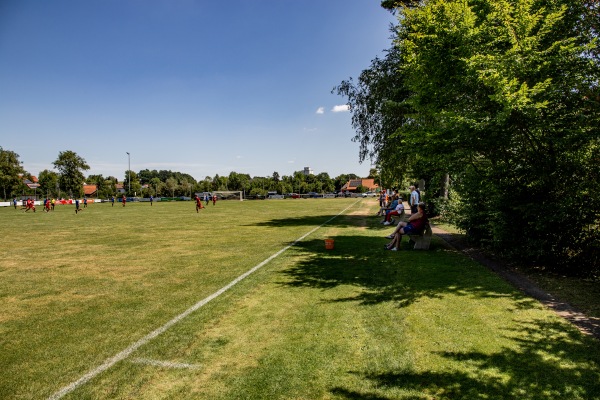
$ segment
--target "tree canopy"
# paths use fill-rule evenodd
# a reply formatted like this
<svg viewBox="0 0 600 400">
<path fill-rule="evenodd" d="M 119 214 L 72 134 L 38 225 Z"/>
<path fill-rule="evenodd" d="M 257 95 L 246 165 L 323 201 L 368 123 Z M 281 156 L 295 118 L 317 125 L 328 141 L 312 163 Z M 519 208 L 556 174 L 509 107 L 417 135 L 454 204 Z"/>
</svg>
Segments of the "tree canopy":
<svg viewBox="0 0 600 400">
<path fill-rule="evenodd" d="M 85 178 L 83 171 L 87 170 L 90 168 L 83 158 L 72 151 L 68 150 L 66 151 L 60 152 L 58 158 L 54 161 L 53 165 L 59 172 L 59 183 L 60 189 L 70 194 L 70 196 L 81 196 L 83 192 L 83 185 Z"/>
<path fill-rule="evenodd" d="M 589 270 L 600 263 L 598 218 L 600 207 L 599 167 L 600 153 L 598 129 L 600 111 L 597 3 L 565 0 L 431 0 L 416 2 L 390 2 L 398 16 L 393 45 L 382 59 L 375 59 L 354 84 L 352 80 L 343 81 L 335 90 L 348 98 L 357 140 L 361 145 L 360 158 L 372 158 L 381 168 L 381 179 L 408 174 L 411 179 L 425 178 L 429 183 L 429 200 L 467 232 L 472 240 L 519 259 L 562 267 L 578 265 L 578 270 Z M 452 200 L 444 203 L 430 196 L 446 174 L 452 177 Z M 558 230 L 557 221 L 569 221 Z"/>
<path fill-rule="evenodd" d="M 6 199 L 19 189 L 23 184 L 23 178 L 26 174 L 19 160 L 19 155 L 12 151 L 3 149 L 0 145 L 0 187 L 2 187 L 3 193 L 3 197 Z"/>
</svg>

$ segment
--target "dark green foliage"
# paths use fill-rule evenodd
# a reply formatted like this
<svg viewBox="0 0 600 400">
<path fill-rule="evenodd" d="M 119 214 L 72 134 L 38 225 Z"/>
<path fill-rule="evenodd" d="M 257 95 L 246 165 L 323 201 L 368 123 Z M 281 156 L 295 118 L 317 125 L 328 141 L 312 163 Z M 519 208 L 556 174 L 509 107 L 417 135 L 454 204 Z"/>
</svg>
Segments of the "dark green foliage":
<svg viewBox="0 0 600 400">
<path fill-rule="evenodd" d="M 356 86 L 351 80 L 342 82 L 336 91 L 349 99 L 357 141 L 361 143 L 361 160 L 368 156 L 376 160 L 382 176 L 408 173 L 410 179 L 427 179 L 429 200 L 437 196 L 446 172 L 452 177 L 452 199 L 432 202 L 469 234 L 470 239 L 517 260 L 542 264 L 575 274 L 598 274 L 600 262 L 600 134 L 600 60 L 598 49 L 598 4 L 594 2 L 574 2 L 566 0 L 431 0 L 406 7 L 400 2 L 388 2 L 400 15 L 394 45 L 384 60 L 376 60 L 360 76 Z"/>
<path fill-rule="evenodd" d="M 84 176 L 83 171 L 90 168 L 84 159 L 72 151 L 69 150 L 59 153 L 58 159 L 54 161 L 53 165 L 59 172 L 59 186 L 61 190 L 65 192 L 71 197 L 79 197 L 83 195 Z"/>
<path fill-rule="evenodd" d="M 0 146 L 0 186 L 2 189 L 2 198 L 7 199 L 23 187 L 23 177 L 25 173 L 24 169 L 23 169 L 19 160 L 19 155 L 14 152 L 9 150 L 5 150 Z"/>
</svg>

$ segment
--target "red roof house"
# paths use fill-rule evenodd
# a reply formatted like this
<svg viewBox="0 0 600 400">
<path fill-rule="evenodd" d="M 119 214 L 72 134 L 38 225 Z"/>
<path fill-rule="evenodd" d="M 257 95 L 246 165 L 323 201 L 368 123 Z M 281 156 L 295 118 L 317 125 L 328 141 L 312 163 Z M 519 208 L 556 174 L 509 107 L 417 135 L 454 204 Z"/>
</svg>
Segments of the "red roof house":
<svg viewBox="0 0 600 400">
<path fill-rule="evenodd" d="M 380 186 L 374 183 L 374 179 L 352 179 L 347 182 L 340 190 L 345 191 L 354 192 L 360 185 L 366 188 L 370 191 L 374 191 Z"/>
</svg>

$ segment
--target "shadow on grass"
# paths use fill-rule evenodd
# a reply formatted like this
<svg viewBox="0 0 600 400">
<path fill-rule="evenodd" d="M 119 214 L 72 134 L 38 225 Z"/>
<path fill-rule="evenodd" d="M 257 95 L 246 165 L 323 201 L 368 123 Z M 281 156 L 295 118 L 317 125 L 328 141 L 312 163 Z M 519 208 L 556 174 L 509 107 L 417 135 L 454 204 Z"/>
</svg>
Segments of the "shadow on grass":
<svg viewBox="0 0 600 400">
<path fill-rule="evenodd" d="M 369 223 L 365 224 L 366 219 L 364 215 L 350 215 L 352 214 L 336 215 L 330 215 L 309 216 L 293 217 L 284 217 L 254 224 L 251 226 L 274 227 L 278 228 L 283 227 L 300 226 L 315 227 L 326 223 L 327 226 L 336 227 L 352 227 L 361 226 L 373 229 L 380 230 L 389 229 L 380 224 L 381 217 L 376 217 L 369 219 Z"/>
<path fill-rule="evenodd" d="M 332 387 L 329 392 L 338 398 L 357 399 L 600 399 L 600 343 L 561 323 L 527 319 L 523 321 L 515 320 L 511 327 L 497 332 L 508 340 L 511 345 L 492 352 L 440 350 L 429 355 L 443 359 L 444 370 L 395 370 L 378 373 L 358 371 L 351 372 L 366 380 L 368 389 L 356 390 L 352 387 Z M 536 301 L 522 294 L 484 268 L 475 264 L 461 254 L 444 248 L 439 238 L 434 238 L 431 251 L 416 251 L 411 249 L 407 241 L 403 241 L 401 252 L 383 251 L 384 238 L 364 236 L 336 236 L 334 250 L 325 250 L 323 240 L 308 240 L 294 246 L 301 260 L 288 270 L 281 272 L 285 278 L 279 283 L 295 287 L 303 287 L 324 290 L 348 284 L 361 290 L 351 291 L 357 295 L 327 300 L 334 302 L 355 302 L 361 306 L 393 301 L 399 307 L 407 307 L 422 298 L 440 298 L 449 294 L 474 298 L 510 298 L 515 309 L 526 309 L 539 307 Z"/>
<path fill-rule="evenodd" d="M 565 331 L 563 324 L 540 321 L 528 321 L 521 324 L 519 332 L 507 332 L 511 337 L 516 333 L 522 338 L 511 339 L 518 345 L 514 348 L 505 348 L 499 352 L 490 354 L 478 352 L 455 352 L 441 351 L 436 354 L 448 360 L 448 365 L 455 366 L 460 363 L 460 369 L 435 372 L 394 371 L 378 374 L 365 374 L 358 372 L 351 372 L 370 382 L 372 387 L 391 389 L 407 393 L 402 399 L 521 399 L 529 400 L 540 399 L 600 399 L 600 375 L 599 371 L 600 351 L 600 343 L 592 338 L 580 335 L 575 330 Z M 375 389 L 371 393 L 359 392 L 341 387 L 331 388 L 331 393 L 341 398 L 352 399 L 390 399 Z"/>
<path fill-rule="evenodd" d="M 530 306 L 534 301 L 521 295 L 507 285 L 502 286 L 506 291 L 497 291 L 497 279 L 481 268 L 465 268 L 465 257 L 455 252 L 448 250 L 435 238 L 429 251 L 412 250 L 406 238 L 402 243 L 401 250 L 396 252 L 384 250 L 383 246 L 388 240 L 379 237 L 357 236 L 337 236 L 335 240 L 335 250 L 326 251 L 322 240 L 303 241 L 295 246 L 295 250 L 303 255 L 302 260 L 282 273 L 286 278 L 282 284 L 297 287 L 311 287 L 321 289 L 333 288 L 342 285 L 351 285 L 363 289 L 356 296 L 339 298 L 331 301 L 340 302 L 357 302 L 364 305 L 376 304 L 382 302 L 395 302 L 401 307 L 409 305 L 421 297 L 437 298 L 446 293 L 484 297 L 513 297 L 524 307 Z M 493 279 L 494 285 L 489 284 Z"/>
</svg>

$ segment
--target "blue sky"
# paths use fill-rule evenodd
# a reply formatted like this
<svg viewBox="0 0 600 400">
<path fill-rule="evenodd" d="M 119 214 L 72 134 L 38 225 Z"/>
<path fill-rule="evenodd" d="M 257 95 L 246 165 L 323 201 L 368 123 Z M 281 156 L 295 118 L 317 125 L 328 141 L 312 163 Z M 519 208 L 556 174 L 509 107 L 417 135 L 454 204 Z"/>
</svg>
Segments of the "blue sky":
<svg viewBox="0 0 600 400">
<path fill-rule="evenodd" d="M 122 180 L 128 167 L 127 151 L 131 153 L 131 170 L 162 169 L 188 173 L 200 180 L 206 176 L 227 175 L 232 171 L 253 176 L 289 175 L 308 166 L 316 173 L 328 172 L 332 178 L 346 172 L 367 176 L 371 163 L 358 164 L 358 144 L 352 141 L 351 114 L 342 107 L 346 99 L 330 93 L 332 88 L 349 77 L 355 78 L 391 45 L 389 26 L 395 18 L 379 6 L 379 0 L 232 0 L 228 1 L 180 0 L 1 0 L 0 5 L 0 146 L 19 154 L 26 170 L 35 175 L 45 169 L 51 169 L 60 151 L 73 150 L 92 167 L 85 174 L 113 175 Z"/>
</svg>

